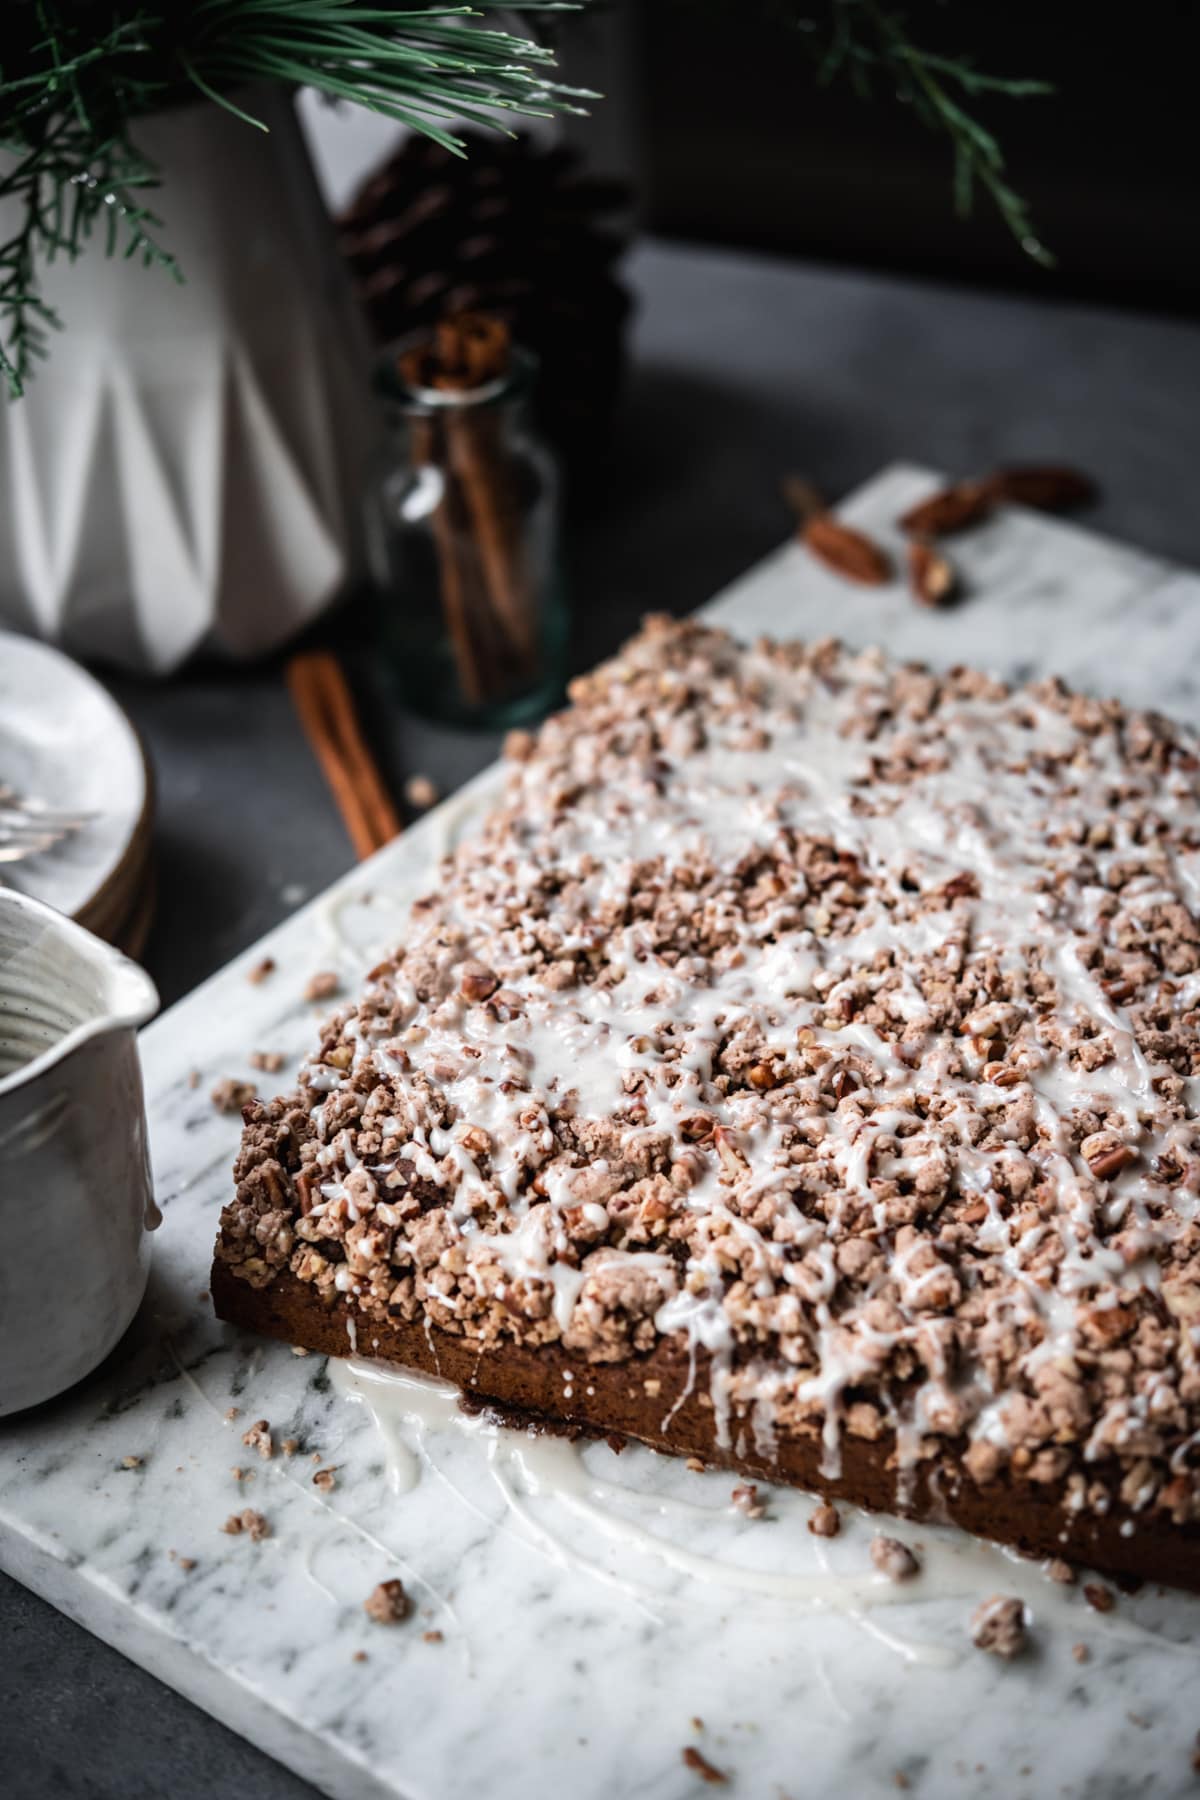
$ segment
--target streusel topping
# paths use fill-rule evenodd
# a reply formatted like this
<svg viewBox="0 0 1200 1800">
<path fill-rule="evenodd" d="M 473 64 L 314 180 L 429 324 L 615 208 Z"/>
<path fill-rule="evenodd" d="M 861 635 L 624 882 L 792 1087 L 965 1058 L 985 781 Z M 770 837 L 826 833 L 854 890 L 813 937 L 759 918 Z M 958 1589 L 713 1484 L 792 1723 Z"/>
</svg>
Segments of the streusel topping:
<svg viewBox="0 0 1200 1800">
<path fill-rule="evenodd" d="M 561 1343 L 581 1363 L 629 1360 L 676 1333 L 711 1392 L 718 1438 L 819 1429 L 827 1474 L 837 1475 L 842 1435 L 895 1439 L 899 1482 L 951 1445 L 982 1484 L 1007 1471 L 1065 1488 L 1070 1505 L 1160 1507 L 1179 1520 L 1200 1515 L 1200 1172 L 1196 1121 L 1200 1059 L 1200 765 L 1195 738 L 1161 720 L 1045 682 L 1015 690 L 961 668 L 942 676 L 832 644 L 739 646 L 722 632 L 655 618 L 621 655 L 573 687 L 574 707 L 514 742 L 505 800 L 414 910 L 407 942 L 329 1024 L 292 1097 L 247 1109 L 247 1133 L 218 1253 L 247 1281 L 265 1285 L 283 1267 L 367 1320 L 421 1316 L 481 1342 Z"/>
</svg>

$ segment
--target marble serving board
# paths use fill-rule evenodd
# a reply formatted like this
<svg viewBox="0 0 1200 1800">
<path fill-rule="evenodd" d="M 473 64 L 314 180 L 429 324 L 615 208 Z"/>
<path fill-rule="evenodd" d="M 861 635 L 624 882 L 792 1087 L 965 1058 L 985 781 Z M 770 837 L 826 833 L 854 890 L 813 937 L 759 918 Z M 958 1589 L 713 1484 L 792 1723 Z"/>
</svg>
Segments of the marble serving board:
<svg viewBox="0 0 1200 1800">
<path fill-rule="evenodd" d="M 1100 1616 L 1079 1593 L 949 1532 L 904 1530 L 930 1568 L 888 1611 L 821 1610 L 805 1595 L 826 1550 L 804 1528 L 809 1502 L 781 1494 L 754 1520 L 730 1510 L 730 1477 L 696 1473 L 646 1452 L 589 1447 L 584 1462 L 610 1492 L 583 1506 L 521 1459 L 521 1440 L 453 1429 L 427 1432 L 422 1478 L 400 1493 L 370 1415 L 335 1388 L 327 1361 L 237 1334 L 213 1321 L 206 1293 L 211 1246 L 240 1126 L 207 1099 L 219 1077 L 248 1075 L 251 1049 L 282 1051 L 285 1071 L 255 1078 L 264 1094 L 284 1085 L 312 1041 L 318 1009 L 302 999 L 309 977 L 333 969 L 349 991 L 372 953 L 401 934 L 404 908 L 496 789 L 492 771 L 241 956 L 142 1035 L 158 1195 L 165 1215 L 146 1304 L 132 1333 L 98 1375 L 58 1404 L 0 1426 L 0 1566 L 339 1800 L 522 1800 L 692 1796 L 705 1785 L 682 1751 L 696 1747 L 739 1794 L 795 1800 L 832 1795 L 1118 1796 L 1193 1792 L 1200 1602 L 1148 1591 Z M 838 635 L 939 663 L 978 662 L 1012 678 L 1055 669 L 1083 687 L 1200 719 L 1200 579 L 1062 523 L 1012 511 L 952 545 L 970 591 L 958 610 L 931 615 L 902 590 L 851 588 L 791 545 L 767 560 L 707 609 L 739 634 Z M 1008 1666 L 971 1648 L 964 1623 L 976 1602 L 994 1591 L 1022 1592 L 1034 1612 L 1034 1651 Z M 899 551 L 893 520 L 935 481 L 930 472 L 897 466 L 856 494 L 844 512 Z M 379 1579 L 403 1578 L 418 1615 L 394 1628 L 371 1623 L 361 1603 Z M 830 1553 L 836 1581 L 870 1585 L 867 1524 L 854 1519 Z M 262 1416 L 301 1450 L 263 1462 L 240 1442 L 244 1427 Z M 266 1540 L 222 1534 L 222 1521 L 249 1506 L 271 1523 Z M 338 1468 L 332 1490 L 313 1486 L 314 1455 Z M 247 975 L 267 955 L 276 968 L 257 985 Z"/>
</svg>

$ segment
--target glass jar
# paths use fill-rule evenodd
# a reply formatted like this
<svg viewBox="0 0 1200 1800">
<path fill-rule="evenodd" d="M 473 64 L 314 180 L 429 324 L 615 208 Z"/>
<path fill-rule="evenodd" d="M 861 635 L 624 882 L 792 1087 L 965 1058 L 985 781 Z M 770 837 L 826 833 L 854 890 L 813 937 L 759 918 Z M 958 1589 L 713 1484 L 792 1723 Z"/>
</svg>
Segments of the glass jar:
<svg viewBox="0 0 1200 1800">
<path fill-rule="evenodd" d="M 384 406 L 388 434 L 370 485 L 367 540 L 371 574 L 379 592 L 383 643 L 406 705 L 423 716 L 458 724 L 503 727 L 541 717 L 560 697 L 565 675 L 567 616 L 559 553 L 559 485 L 553 457 L 530 423 L 528 404 L 535 370 L 534 358 L 514 348 L 506 373 L 485 385 L 463 390 L 414 386 L 404 378 L 394 349 L 378 364 L 376 386 Z"/>
</svg>

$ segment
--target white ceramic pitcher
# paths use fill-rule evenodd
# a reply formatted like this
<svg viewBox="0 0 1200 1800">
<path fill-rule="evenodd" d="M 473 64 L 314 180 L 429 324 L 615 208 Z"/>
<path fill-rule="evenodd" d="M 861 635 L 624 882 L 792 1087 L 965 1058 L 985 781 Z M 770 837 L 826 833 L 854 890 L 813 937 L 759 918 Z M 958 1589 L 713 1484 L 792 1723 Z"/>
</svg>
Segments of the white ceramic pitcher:
<svg viewBox="0 0 1200 1800">
<path fill-rule="evenodd" d="M 147 1280 L 150 1248 L 146 1233 L 158 1223 L 150 1177 L 141 1075 L 135 1031 L 157 1011 L 158 995 L 148 976 L 128 959 L 46 905 L 11 890 L 0 888 L 0 1242 L 0 1417 L 50 1398 L 88 1374 L 116 1344 L 137 1311 Z"/>
</svg>

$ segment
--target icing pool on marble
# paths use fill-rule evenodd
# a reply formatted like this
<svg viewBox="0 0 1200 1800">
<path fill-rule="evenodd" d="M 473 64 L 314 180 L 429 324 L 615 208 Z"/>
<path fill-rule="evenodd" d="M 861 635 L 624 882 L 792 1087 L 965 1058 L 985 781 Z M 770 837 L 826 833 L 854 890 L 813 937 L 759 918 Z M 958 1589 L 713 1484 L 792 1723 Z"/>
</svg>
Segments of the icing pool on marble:
<svg viewBox="0 0 1200 1800">
<path fill-rule="evenodd" d="M 839 1508 L 843 1528 L 835 1539 L 815 1538 L 806 1528 L 817 1498 L 788 1488 L 757 1487 L 768 1508 L 763 1521 L 747 1519 L 728 1499 L 739 1478 L 724 1472 L 704 1471 L 701 1499 L 678 1493 L 681 1462 L 632 1445 L 619 1460 L 609 1446 L 503 1425 L 485 1413 L 461 1409 L 459 1391 L 448 1382 L 367 1360 L 330 1360 L 333 1389 L 368 1411 L 385 1453 L 388 1487 L 397 1498 L 413 1491 L 424 1474 L 444 1482 L 467 1509 L 477 1512 L 479 1501 L 452 1480 L 443 1467 L 445 1439 L 456 1436 L 473 1444 L 513 1527 L 551 1560 L 618 1590 L 656 1618 L 655 1606 L 734 1600 L 741 1606 L 837 1614 L 853 1620 L 906 1662 L 949 1670 L 973 1650 L 964 1633 L 974 1606 L 1000 1592 L 1021 1598 L 1032 1630 L 1068 1630 L 1083 1639 L 1097 1631 L 1146 1648 L 1200 1658 L 1200 1645 L 1177 1643 L 1123 1617 L 1098 1613 L 1078 1594 L 1011 1550 L 969 1539 L 962 1532 Z M 961 1601 L 964 1625 L 956 1640 L 918 1641 L 885 1629 L 869 1616 L 882 1609 L 905 1608 L 915 1629 L 930 1602 Z M 873 1570 L 868 1541 L 882 1531 L 911 1547 L 920 1564 L 917 1576 L 899 1582 Z M 669 1594 L 659 1577 L 664 1569 L 684 1578 L 684 1587 Z M 621 1479 L 630 1462 L 633 1481 Z"/>
</svg>

